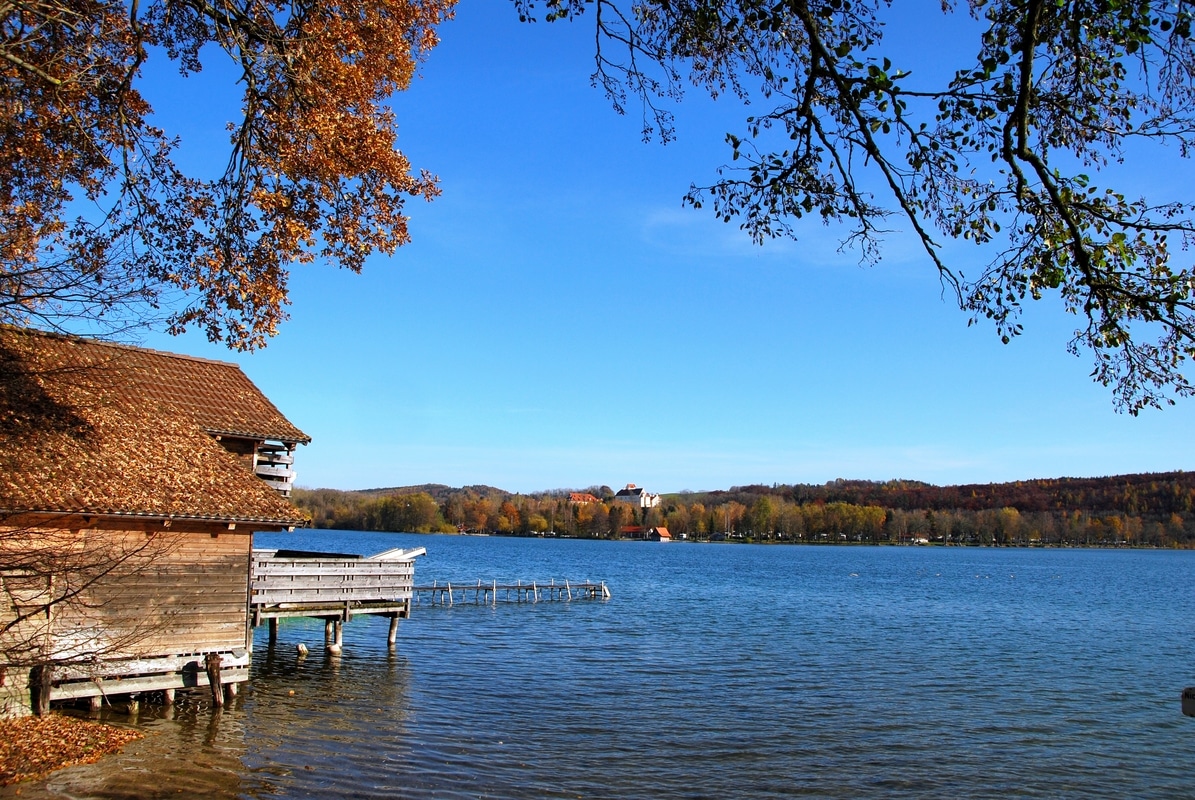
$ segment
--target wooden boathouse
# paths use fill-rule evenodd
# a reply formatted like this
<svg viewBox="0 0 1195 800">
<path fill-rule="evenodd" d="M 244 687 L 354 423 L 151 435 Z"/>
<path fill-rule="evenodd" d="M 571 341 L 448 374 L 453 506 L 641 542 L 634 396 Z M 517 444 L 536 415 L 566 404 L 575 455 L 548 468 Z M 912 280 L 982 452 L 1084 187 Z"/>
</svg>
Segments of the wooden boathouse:
<svg viewBox="0 0 1195 800">
<path fill-rule="evenodd" d="M 90 697 L 95 705 L 112 694 L 164 691 L 209 684 L 209 677 L 230 690 L 247 678 L 251 642 L 249 581 L 253 531 L 281 531 L 305 524 L 305 517 L 285 499 L 293 482 L 293 453 L 310 438 L 284 418 L 236 365 L 0 325 L 0 716 L 43 711 L 50 701 Z"/>
</svg>

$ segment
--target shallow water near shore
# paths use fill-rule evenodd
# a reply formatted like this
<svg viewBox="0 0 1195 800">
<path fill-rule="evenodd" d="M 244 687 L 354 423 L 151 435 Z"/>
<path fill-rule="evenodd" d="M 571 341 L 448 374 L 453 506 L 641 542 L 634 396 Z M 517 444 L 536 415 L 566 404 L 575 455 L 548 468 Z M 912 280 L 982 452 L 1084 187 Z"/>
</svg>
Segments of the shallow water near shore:
<svg viewBox="0 0 1195 800">
<path fill-rule="evenodd" d="M 215 716 L 200 699 L 180 703 L 166 719 L 162 709 L 146 706 L 135 723 L 149 735 L 113 757 L 0 791 L 25 797 L 410 798 L 1035 797 L 1190 797 L 1195 721 L 1180 714 L 1179 693 L 1195 681 L 1195 552 L 710 545 L 321 532 L 258 536 L 258 544 L 370 554 L 395 546 L 428 548 L 416 569 L 416 581 L 606 580 L 611 600 L 418 607 L 400 627 L 397 648 L 386 647 L 387 620 L 359 616 L 345 626 L 343 655 L 327 654 L 320 621 L 285 620 L 272 649 L 262 628 L 256 637 L 252 682 L 234 704 Z M 299 642 L 312 650 L 304 660 L 295 653 Z"/>
</svg>

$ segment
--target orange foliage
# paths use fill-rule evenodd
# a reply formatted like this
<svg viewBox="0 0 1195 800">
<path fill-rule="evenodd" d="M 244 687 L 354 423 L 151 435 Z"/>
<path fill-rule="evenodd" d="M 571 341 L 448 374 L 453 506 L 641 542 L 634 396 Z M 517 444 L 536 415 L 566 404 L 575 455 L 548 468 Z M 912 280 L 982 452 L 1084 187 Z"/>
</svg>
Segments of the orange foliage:
<svg viewBox="0 0 1195 800">
<path fill-rule="evenodd" d="M 141 733 L 129 729 L 57 715 L 40 717 L 27 717 L 0 721 L 0 786 L 43 776 L 47 773 L 70 765 L 94 762 L 106 754 L 117 751 L 126 744 L 142 737 Z"/>
<path fill-rule="evenodd" d="M 438 193 L 435 177 L 416 171 L 396 147 L 397 125 L 385 102 L 393 92 L 407 88 L 420 60 L 436 43 L 436 26 L 451 15 L 455 0 L 358 0 L 351 5 L 277 0 L 154 0 L 130 5 L 114 0 L 50 0 L 36 4 L 0 4 L 0 321 L 52 320 L 63 315 L 100 316 L 111 311 L 150 310 L 168 302 L 173 331 L 197 325 L 212 339 L 245 349 L 261 346 L 285 316 L 290 265 L 321 260 L 359 271 L 369 253 L 390 253 L 410 239 L 403 204 L 409 196 L 430 199 Z M 149 124 L 151 109 L 136 87 L 142 72 L 169 58 L 186 74 L 198 71 L 214 44 L 238 65 L 244 118 L 231 129 L 229 160 L 221 175 L 187 175 L 172 162 L 172 135 Z M 93 200 L 98 214 L 74 220 L 81 199 Z"/>
</svg>

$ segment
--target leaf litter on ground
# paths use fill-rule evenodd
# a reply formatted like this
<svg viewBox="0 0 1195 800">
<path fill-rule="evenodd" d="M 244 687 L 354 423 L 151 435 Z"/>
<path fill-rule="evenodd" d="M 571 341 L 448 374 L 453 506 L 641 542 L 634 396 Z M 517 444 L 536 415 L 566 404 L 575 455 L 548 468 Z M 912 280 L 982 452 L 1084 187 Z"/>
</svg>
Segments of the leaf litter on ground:
<svg viewBox="0 0 1195 800">
<path fill-rule="evenodd" d="M 42 716 L 0 720 L 0 787 L 23 781 L 43 777 L 51 772 L 69 766 L 95 762 L 105 755 L 116 752 L 128 743 L 142 738 L 143 734 L 134 730 L 57 714 Z"/>
</svg>

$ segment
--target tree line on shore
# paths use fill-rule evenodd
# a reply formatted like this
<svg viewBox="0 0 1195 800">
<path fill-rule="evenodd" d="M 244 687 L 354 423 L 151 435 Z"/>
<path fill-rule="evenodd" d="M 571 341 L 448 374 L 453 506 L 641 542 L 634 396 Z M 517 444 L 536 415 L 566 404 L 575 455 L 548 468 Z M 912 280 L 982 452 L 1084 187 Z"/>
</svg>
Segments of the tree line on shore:
<svg viewBox="0 0 1195 800">
<path fill-rule="evenodd" d="M 617 501 L 607 485 L 584 490 L 594 501 L 574 502 L 571 489 L 519 495 L 488 486 L 450 487 L 436 484 L 373 490 L 295 489 L 294 501 L 311 515 L 313 527 L 352 530 L 427 532 L 471 532 L 516 535 L 552 535 L 585 538 L 626 538 L 653 526 L 666 526 L 674 538 L 795 543 L 927 543 L 983 545 L 1190 546 L 1195 542 L 1195 473 L 1178 472 L 1082 479 L 1062 478 L 1010 483 L 940 487 L 913 481 L 833 481 L 823 485 L 758 485 L 706 492 L 684 492 L 662 496 L 661 506 L 645 510 Z"/>
</svg>

